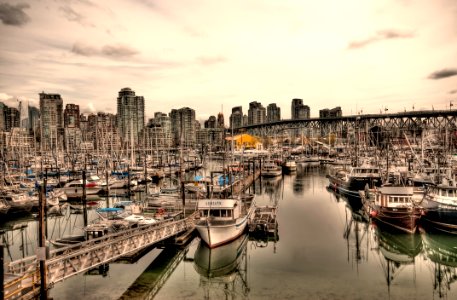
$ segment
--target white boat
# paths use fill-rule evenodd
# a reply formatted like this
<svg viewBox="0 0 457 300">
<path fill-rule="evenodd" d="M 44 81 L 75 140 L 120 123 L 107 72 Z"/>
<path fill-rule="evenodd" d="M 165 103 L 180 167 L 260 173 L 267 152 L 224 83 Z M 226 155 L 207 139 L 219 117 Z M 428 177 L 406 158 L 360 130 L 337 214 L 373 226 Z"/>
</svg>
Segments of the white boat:
<svg viewBox="0 0 457 300">
<path fill-rule="evenodd" d="M 0 190 L 0 197 L 5 204 L 9 207 L 7 211 L 10 213 L 19 212 L 30 212 L 33 207 L 38 207 L 38 199 L 31 196 L 26 192 L 14 189 L 8 190 Z"/>
<path fill-rule="evenodd" d="M 79 179 L 80 180 L 74 180 L 70 182 L 66 183 L 63 189 L 68 199 L 69 198 L 81 198 L 83 195 L 83 180 Z M 96 183 L 98 182 L 92 181 L 94 182 L 87 182 L 85 187 L 86 191 L 86 195 L 94 195 L 100 192 L 101 188 L 100 184 Z"/>
<path fill-rule="evenodd" d="M 157 223 L 158 221 L 152 217 L 148 216 L 141 215 L 137 214 L 132 214 L 129 216 L 124 218 L 125 221 L 127 221 L 132 224 L 143 225 L 149 225 Z"/>
<path fill-rule="evenodd" d="M 294 159 L 288 159 L 284 162 L 283 166 L 283 170 L 286 172 L 293 172 L 297 170 L 297 165 Z"/>
<path fill-rule="evenodd" d="M 250 201 L 242 200 L 244 198 L 240 197 L 239 198 L 221 199 L 198 199 L 197 208 L 200 214 L 200 218 L 196 224 L 196 228 L 201 238 L 210 248 L 214 248 L 223 244 L 230 242 L 240 236 L 245 230 L 249 220 L 252 216 L 255 209 L 255 200 Z"/>
<path fill-rule="evenodd" d="M 282 168 L 272 161 L 265 161 L 261 169 L 261 175 L 265 177 L 272 177 L 281 176 L 282 174 Z"/>
</svg>

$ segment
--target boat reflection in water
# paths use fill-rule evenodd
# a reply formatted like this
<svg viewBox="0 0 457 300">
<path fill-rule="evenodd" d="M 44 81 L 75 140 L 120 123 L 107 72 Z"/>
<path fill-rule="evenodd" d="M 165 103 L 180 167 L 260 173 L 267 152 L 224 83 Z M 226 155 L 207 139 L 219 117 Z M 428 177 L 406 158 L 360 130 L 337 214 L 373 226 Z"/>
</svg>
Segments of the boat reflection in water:
<svg viewBox="0 0 457 300">
<path fill-rule="evenodd" d="M 339 193 L 334 189 L 330 187 L 327 187 L 327 191 L 335 198 L 336 202 L 342 202 L 346 203 L 345 210 L 345 222 L 343 236 L 347 243 L 347 257 L 348 261 L 354 260 L 358 264 L 368 260 L 368 250 L 364 241 L 367 239 L 369 225 L 367 216 L 364 213 L 362 207 L 362 203 L 360 198 L 347 195 L 343 195 Z"/>
<path fill-rule="evenodd" d="M 434 292 L 438 294 L 439 298 L 447 297 L 447 291 L 451 289 L 451 287 L 457 280 L 457 235 L 448 234 L 444 233 L 434 232 L 427 228 L 420 228 L 421 235 L 426 256 L 432 262 L 432 270 L 434 273 L 434 278 L 433 282 Z"/>
<path fill-rule="evenodd" d="M 247 249 L 248 235 L 244 234 L 235 240 L 229 243 L 216 248 L 211 249 L 201 240 L 194 256 L 194 268 L 200 275 L 200 286 L 204 288 L 205 299 L 216 298 L 219 294 L 225 298 L 232 298 L 247 297 L 249 292 L 247 277 Z"/>
<path fill-rule="evenodd" d="M 375 239 L 378 243 L 378 249 L 385 261 L 381 260 L 381 263 L 387 283 L 389 291 L 393 280 L 397 277 L 406 266 L 414 266 L 415 262 L 415 258 L 422 250 L 422 241 L 419 234 L 410 234 L 402 232 L 385 230 L 377 227 L 373 224 L 375 231 Z"/>
</svg>

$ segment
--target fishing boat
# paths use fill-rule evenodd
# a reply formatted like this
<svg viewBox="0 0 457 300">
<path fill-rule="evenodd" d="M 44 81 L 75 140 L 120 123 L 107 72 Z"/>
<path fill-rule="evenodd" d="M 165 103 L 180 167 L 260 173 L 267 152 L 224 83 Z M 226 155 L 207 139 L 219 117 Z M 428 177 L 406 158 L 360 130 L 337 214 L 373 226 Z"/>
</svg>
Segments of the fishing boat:
<svg viewBox="0 0 457 300">
<path fill-rule="evenodd" d="M 394 186 L 384 186 L 370 191 L 361 192 L 362 201 L 365 208 L 370 216 L 377 221 L 392 228 L 409 233 L 415 233 L 423 210 L 413 201 L 413 196 L 414 192 L 412 187 Z"/>
<path fill-rule="evenodd" d="M 197 209 L 199 212 L 200 217 L 196 224 L 196 228 L 201 238 L 211 249 L 229 242 L 237 238 L 244 232 L 247 227 L 248 221 L 252 216 L 255 209 L 255 199 L 248 201 L 242 197 L 233 197 L 235 198 L 223 199 L 214 198 L 210 199 L 200 199 L 197 203 Z"/>
<path fill-rule="evenodd" d="M 447 232 L 457 234 L 457 188 L 455 180 L 444 179 L 441 184 L 429 186 L 425 193 L 422 205 L 425 211 L 423 218 L 424 220 L 437 229 Z"/>
<path fill-rule="evenodd" d="M 359 192 L 361 190 L 365 190 L 367 186 L 370 190 L 372 188 L 381 186 L 382 180 L 380 169 L 376 167 L 368 166 L 366 167 L 353 167 L 348 171 L 344 169 L 337 170 L 335 174 L 326 176 L 329 181 L 329 185 L 332 189 L 337 190 L 342 194 L 346 194 L 351 196 L 360 197 Z"/>
</svg>

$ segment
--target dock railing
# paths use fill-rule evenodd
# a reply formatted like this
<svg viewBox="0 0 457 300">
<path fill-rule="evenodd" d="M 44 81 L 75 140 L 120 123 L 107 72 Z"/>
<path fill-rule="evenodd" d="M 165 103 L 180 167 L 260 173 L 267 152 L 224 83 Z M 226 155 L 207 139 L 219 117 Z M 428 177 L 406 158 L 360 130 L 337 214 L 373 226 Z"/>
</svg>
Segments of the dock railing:
<svg viewBox="0 0 457 300">
<path fill-rule="evenodd" d="M 51 250 L 45 262 L 48 282 L 50 286 L 67 278 L 98 266 L 112 261 L 123 256 L 137 251 L 186 231 L 195 226 L 195 213 L 188 217 L 180 220 L 166 220 L 156 224 L 149 225 L 145 225 L 96 238 L 79 244 L 57 249 Z M 6 266 L 5 271 L 10 274 L 14 274 L 19 275 L 24 278 L 36 273 L 39 267 L 39 261 L 36 256 L 32 256 L 11 262 Z"/>
</svg>

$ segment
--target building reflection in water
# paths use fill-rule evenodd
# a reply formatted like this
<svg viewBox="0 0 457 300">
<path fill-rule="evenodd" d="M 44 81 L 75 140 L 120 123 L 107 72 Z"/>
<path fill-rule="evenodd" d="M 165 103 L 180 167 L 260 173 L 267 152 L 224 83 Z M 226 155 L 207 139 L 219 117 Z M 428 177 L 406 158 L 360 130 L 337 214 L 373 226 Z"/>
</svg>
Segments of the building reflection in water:
<svg viewBox="0 0 457 300">
<path fill-rule="evenodd" d="M 425 255 L 429 260 L 431 269 L 434 275 L 433 286 L 435 295 L 436 293 L 441 298 L 446 297 L 448 292 L 455 283 L 457 280 L 457 236 L 440 232 L 434 232 L 433 230 L 425 228 L 420 228 L 421 235 L 423 243 Z"/>
<path fill-rule="evenodd" d="M 227 299 L 247 298 L 249 293 L 247 270 L 248 269 L 247 250 L 248 235 L 244 234 L 235 240 L 229 243 L 216 248 L 211 249 L 201 240 L 199 244 L 194 256 L 194 268 L 200 276 L 200 285 L 203 289 L 205 299 L 216 299 L 221 296 Z"/>
</svg>

